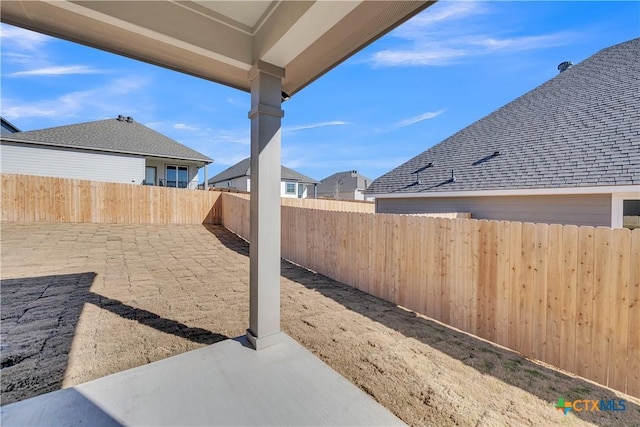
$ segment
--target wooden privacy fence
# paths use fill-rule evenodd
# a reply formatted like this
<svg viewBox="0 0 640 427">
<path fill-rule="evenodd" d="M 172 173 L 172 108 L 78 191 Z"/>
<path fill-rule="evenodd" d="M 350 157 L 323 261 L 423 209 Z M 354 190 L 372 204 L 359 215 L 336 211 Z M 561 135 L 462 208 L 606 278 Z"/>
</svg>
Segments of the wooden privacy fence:
<svg viewBox="0 0 640 427">
<path fill-rule="evenodd" d="M 60 222 L 177 224 L 219 224 L 221 220 L 220 193 L 172 188 L 100 182 L 24 175 L 2 174 L 2 192 L 1 197 L 3 221 L 37 221 Z"/>
<path fill-rule="evenodd" d="M 245 239 L 249 239 L 249 194 L 225 193 L 221 193 L 222 200 L 221 204 L 223 223 L 226 227 Z M 283 209 L 286 207 L 301 207 L 344 212 L 374 212 L 374 204 L 370 203 L 342 201 L 318 199 L 299 199 L 281 198 L 281 204 Z"/>
<path fill-rule="evenodd" d="M 282 257 L 371 294 L 540 360 L 640 398 L 640 230 L 616 229 L 462 219 L 447 219 L 422 216 L 362 213 L 356 203 L 330 201 L 322 209 L 306 209 L 287 205 L 301 202 L 295 199 L 282 199 Z M 220 222 L 246 240 L 249 236 L 249 195 L 18 175 L 2 174 L 2 221 L 23 221 L 187 224 Z"/>
<path fill-rule="evenodd" d="M 282 256 L 300 265 L 366 292 L 563 369 L 640 398 L 640 230 L 616 229 L 463 219 L 445 219 L 417 216 L 325 211 L 282 206 Z M 223 200 L 223 224 L 243 237 L 248 238 L 248 200 L 230 197 Z"/>
</svg>

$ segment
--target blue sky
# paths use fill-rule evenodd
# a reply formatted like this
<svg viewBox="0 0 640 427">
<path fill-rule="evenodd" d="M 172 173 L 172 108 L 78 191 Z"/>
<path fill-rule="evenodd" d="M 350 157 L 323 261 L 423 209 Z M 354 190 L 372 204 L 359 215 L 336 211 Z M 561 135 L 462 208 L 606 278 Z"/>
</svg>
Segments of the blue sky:
<svg viewBox="0 0 640 427">
<path fill-rule="evenodd" d="M 371 178 L 378 177 L 449 136 L 558 74 L 557 65 L 567 59 L 577 64 L 603 48 L 640 36 L 640 2 L 493 2 L 441 1 L 341 64 L 283 104 L 282 163 L 318 180 L 336 172 L 355 169 Z M 249 94 L 225 86 L 2 24 L 1 115 L 25 131 L 125 115 L 215 159 L 209 169 L 210 177 L 249 155 Z"/>
</svg>

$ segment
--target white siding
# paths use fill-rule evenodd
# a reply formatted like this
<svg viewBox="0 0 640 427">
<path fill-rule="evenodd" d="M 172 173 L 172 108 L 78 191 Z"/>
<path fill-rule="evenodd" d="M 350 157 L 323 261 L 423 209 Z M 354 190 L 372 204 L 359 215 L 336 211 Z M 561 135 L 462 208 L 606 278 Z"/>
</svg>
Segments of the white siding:
<svg viewBox="0 0 640 427">
<path fill-rule="evenodd" d="M 0 146 L 0 165 L 3 173 L 23 174 L 111 182 L 140 184 L 144 181 L 145 161 L 143 157 L 121 154 L 96 152 L 21 144 L 15 144 L 4 142 Z"/>
<path fill-rule="evenodd" d="M 611 226 L 611 194 L 589 194 L 587 195 L 527 196 L 502 196 L 470 197 L 398 198 L 376 198 L 376 213 L 431 213 L 454 212 L 470 212 L 472 218 L 541 223 L 546 223 L 600 226 Z"/>
<path fill-rule="evenodd" d="M 250 186 L 251 184 L 250 177 L 244 176 L 230 180 L 220 181 L 212 184 L 219 188 L 232 188 L 245 191 L 250 191 Z M 307 198 L 312 191 L 312 186 L 310 186 L 292 181 L 288 181 L 296 184 L 296 194 L 286 194 L 286 182 L 281 180 L 281 197 L 290 198 L 298 198 L 298 186 L 304 186 L 303 198 Z"/>
<path fill-rule="evenodd" d="M 210 184 L 218 188 L 232 188 L 244 191 L 250 191 L 250 179 L 246 176 L 241 176 L 243 177 L 238 177 L 230 180 L 220 181 Z"/>
</svg>

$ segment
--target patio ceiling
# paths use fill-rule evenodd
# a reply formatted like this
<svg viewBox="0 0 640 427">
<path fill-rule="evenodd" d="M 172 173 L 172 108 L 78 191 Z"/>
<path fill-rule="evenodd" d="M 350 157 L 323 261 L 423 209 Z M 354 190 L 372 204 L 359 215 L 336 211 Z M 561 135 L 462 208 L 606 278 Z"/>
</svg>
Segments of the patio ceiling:
<svg viewBox="0 0 640 427">
<path fill-rule="evenodd" d="M 182 72 L 250 92 L 249 71 L 259 60 L 286 69 L 286 74 L 282 82 L 283 91 L 292 95 L 353 54 L 430 5 L 432 1 L 169 1 L 0 1 L 0 19 L 7 23 Z"/>
</svg>

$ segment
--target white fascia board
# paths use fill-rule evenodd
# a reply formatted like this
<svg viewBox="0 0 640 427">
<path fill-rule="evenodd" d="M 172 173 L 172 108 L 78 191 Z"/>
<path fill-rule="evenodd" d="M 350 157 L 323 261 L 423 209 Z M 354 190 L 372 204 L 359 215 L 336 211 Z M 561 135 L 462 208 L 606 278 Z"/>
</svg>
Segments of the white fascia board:
<svg viewBox="0 0 640 427">
<path fill-rule="evenodd" d="M 196 162 L 209 164 L 213 163 L 213 160 L 209 161 L 202 159 L 183 157 L 164 156 L 157 154 L 142 152 L 135 152 L 124 150 L 107 149 L 98 147 L 84 146 L 72 146 L 63 144 L 47 142 L 16 139 L 11 139 L 10 136 L 0 138 L 0 143 L 23 144 L 27 145 L 42 146 L 39 148 L 53 147 L 74 150 L 111 153 L 122 154 L 144 157 L 148 157 L 162 159 L 176 160 Z"/>
<path fill-rule="evenodd" d="M 640 194 L 640 185 L 626 185 L 622 186 L 607 186 L 585 187 L 545 188 L 520 189 L 498 190 L 464 191 L 436 192 L 412 193 L 385 193 L 381 194 L 371 193 L 367 195 L 382 199 L 389 198 L 431 198 L 454 197 L 479 197 L 512 196 L 529 196 L 552 195 L 600 194 L 631 193 Z"/>
<path fill-rule="evenodd" d="M 249 71 L 252 65 L 238 60 L 200 47 L 157 32 L 90 9 L 72 3 L 68 1 L 55 1 L 50 3 L 51 5 L 77 14 L 92 19 L 109 24 L 114 26 L 167 44 L 220 62 L 243 70 Z M 126 8 L 126 3 L 122 5 Z"/>
<path fill-rule="evenodd" d="M 285 67 L 295 58 L 346 16 L 362 3 L 362 1 L 342 1 L 338 2 L 330 1 L 316 1 L 299 20 L 297 20 L 281 39 L 265 53 L 261 59 L 266 62 L 282 67 Z"/>
</svg>

